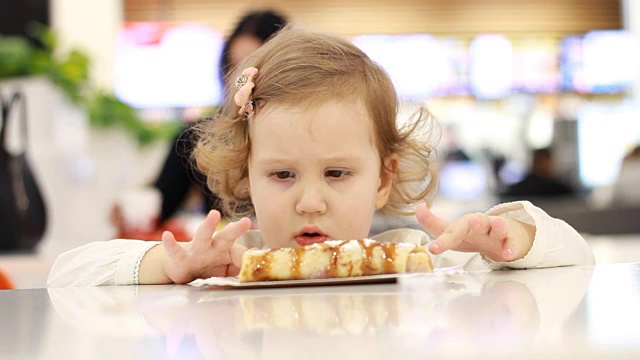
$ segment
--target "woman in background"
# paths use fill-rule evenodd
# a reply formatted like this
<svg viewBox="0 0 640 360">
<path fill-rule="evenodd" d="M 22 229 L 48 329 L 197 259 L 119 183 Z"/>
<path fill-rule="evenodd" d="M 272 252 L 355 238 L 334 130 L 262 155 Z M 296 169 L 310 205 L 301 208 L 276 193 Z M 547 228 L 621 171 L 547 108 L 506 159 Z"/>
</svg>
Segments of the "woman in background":
<svg viewBox="0 0 640 360">
<path fill-rule="evenodd" d="M 166 222 L 188 203 L 196 203 L 195 207 L 204 215 L 211 209 L 221 210 L 218 197 L 207 188 L 205 176 L 197 171 L 190 160 L 195 138 L 190 125 L 185 124 L 185 128 L 172 142 L 172 147 L 166 158 L 160 173 L 153 185 L 161 194 L 161 208 L 160 215 L 156 223 L 158 228 L 164 227 Z M 264 44 L 267 40 L 288 23 L 286 17 L 272 10 L 261 10 L 247 13 L 241 18 L 224 44 L 219 63 L 219 80 L 223 90 L 228 79 L 228 75 L 235 66 Z M 112 213 L 112 223 L 118 227 L 119 237 L 126 237 L 125 222 L 117 204 Z"/>
</svg>

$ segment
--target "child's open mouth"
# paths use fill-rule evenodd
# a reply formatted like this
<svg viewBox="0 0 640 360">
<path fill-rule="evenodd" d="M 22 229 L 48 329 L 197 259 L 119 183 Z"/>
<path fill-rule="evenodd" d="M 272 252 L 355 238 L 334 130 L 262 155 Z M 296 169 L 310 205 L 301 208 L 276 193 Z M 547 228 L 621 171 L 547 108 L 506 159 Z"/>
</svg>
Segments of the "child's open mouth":
<svg viewBox="0 0 640 360">
<path fill-rule="evenodd" d="M 319 233 L 303 233 L 301 234 L 296 236 L 295 239 L 296 243 L 301 246 L 304 246 L 323 242 L 329 239 L 326 235 Z"/>
</svg>

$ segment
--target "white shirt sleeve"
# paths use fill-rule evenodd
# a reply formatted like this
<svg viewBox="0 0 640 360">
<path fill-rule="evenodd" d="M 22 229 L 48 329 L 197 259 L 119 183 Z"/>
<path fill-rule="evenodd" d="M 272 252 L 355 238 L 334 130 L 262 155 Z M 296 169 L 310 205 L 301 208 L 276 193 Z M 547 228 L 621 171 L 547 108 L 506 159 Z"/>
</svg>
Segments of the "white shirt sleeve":
<svg viewBox="0 0 640 360">
<path fill-rule="evenodd" d="M 129 285 L 138 283 L 138 273 L 140 262 L 148 250 L 161 242 L 153 241 L 127 240 L 114 240 L 93 242 L 66 252 L 58 256 L 50 271 L 47 282 L 48 287 L 88 286 L 111 285 Z"/>
<path fill-rule="evenodd" d="M 487 215 L 501 215 L 536 226 L 536 231 L 532 247 L 524 258 L 510 262 L 495 262 L 487 258 L 482 258 L 490 269 L 514 268 L 543 268 L 573 265 L 584 265 L 595 264 L 595 259 L 592 251 L 582 236 L 572 227 L 562 220 L 551 217 L 546 212 L 527 201 L 501 204 L 489 210 Z"/>
</svg>

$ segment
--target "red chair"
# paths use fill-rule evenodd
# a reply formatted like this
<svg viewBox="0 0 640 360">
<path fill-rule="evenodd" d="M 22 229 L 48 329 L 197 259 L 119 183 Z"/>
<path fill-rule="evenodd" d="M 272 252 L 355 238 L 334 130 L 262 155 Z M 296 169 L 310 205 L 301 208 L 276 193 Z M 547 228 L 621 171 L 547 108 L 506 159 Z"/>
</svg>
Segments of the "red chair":
<svg viewBox="0 0 640 360">
<path fill-rule="evenodd" d="M 1 269 L 0 270 L 0 290 L 6 290 L 15 289 L 15 286 L 11 280 L 5 272 Z"/>
<path fill-rule="evenodd" d="M 161 240 L 163 231 L 171 231 L 178 242 L 187 242 L 191 240 L 193 236 L 188 232 L 184 222 L 178 219 L 169 219 L 163 223 L 160 227 L 150 231 L 134 231 L 123 229 L 118 233 L 117 238 L 122 239 L 132 239 L 152 241 L 155 240 Z"/>
</svg>

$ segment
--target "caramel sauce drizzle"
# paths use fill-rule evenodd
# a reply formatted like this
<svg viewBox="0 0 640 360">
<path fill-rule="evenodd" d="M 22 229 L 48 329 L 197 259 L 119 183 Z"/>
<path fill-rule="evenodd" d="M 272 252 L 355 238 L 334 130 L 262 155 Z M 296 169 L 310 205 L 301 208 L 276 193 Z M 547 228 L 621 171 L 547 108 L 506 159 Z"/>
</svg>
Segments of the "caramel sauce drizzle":
<svg viewBox="0 0 640 360">
<path fill-rule="evenodd" d="M 362 240 L 358 240 L 360 246 L 364 249 L 362 266 L 361 270 L 363 276 L 369 275 L 394 273 L 394 262 L 396 251 L 396 243 L 382 243 L 374 242 L 367 244 Z M 382 252 L 382 269 L 377 269 L 373 263 L 373 254 L 376 248 L 381 248 Z"/>
<path fill-rule="evenodd" d="M 253 277 L 254 281 L 262 281 L 269 280 L 270 276 L 271 263 L 272 257 L 272 252 L 266 252 L 256 259 L 252 267 L 253 269 Z"/>
<path fill-rule="evenodd" d="M 385 274 L 394 273 L 395 271 L 395 266 L 394 262 L 396 257 L 396 243 L 382 243 L 381 245 L 383 252 L 382 258 L 383 262 L 383 269 Z"/>
<path fill-rule="evenodd" d="M 341 247 L 349 241 L 344 241 L 339 244 L 335 246 L 327 246 L 326 249 L 331 252 L 330 260 L 328 265 L 326 269 L 326 274 L 325 274 L 327 278 L 334 278 L 338 276 L 338 267 L 341 251 Z"/>
<path fill-rule="evenodd" d="M 363 256 L 363 260 L 361 266 L 362 275 L 364 276 L 374 274 L 376 273 L 376 270 L 372 263 L 373 253 L 375 247 L 377 243 L 371 243 L 367 245 L 363 240 L 358 240 L 359 245 L 364 251 Z"/>
<path fill-rule="evenodd" d="M 362 252 L 361 273 L 363 276 L 370 275 L 395 273 L 396 244 L 392 243 L 366 242 L 361 239 L 357 241 Z M 253 260 L 253 277 L 254 281 L 275 280 L 270 278 L 270 274 L 272 259 L 272 251 L 268 251 Z M 339 265 L 342 247 L 350 241 L 346 240 L 334 246 L 323 244 L 324 250 L 330 252 L 330 258 L 325 273 L 320 277 L 329 278 L 334 278 L 338 276 Z M 290 255 L 291 259 L 290 268 L 290 275 L 292 279 L 304 279 L 300 269 L 303 255 L 305 251 L 305 247 L 295 247 L 290 249 Z M 381 248 L 382 252 L 382 269 L 377 269 L 373 262 L 375 248 Z M 347 274 L 349 276 L 354 276 L 352 267 Z"/>
<path fill-rule="evenodd" d="M 301 247 L 295 247 L 291 249 L 291 260 L 290 271 L 292 279 L 303 279 L 300 269 L 302 259 L 302 255 L 305 250 Z"/>
</svg>

